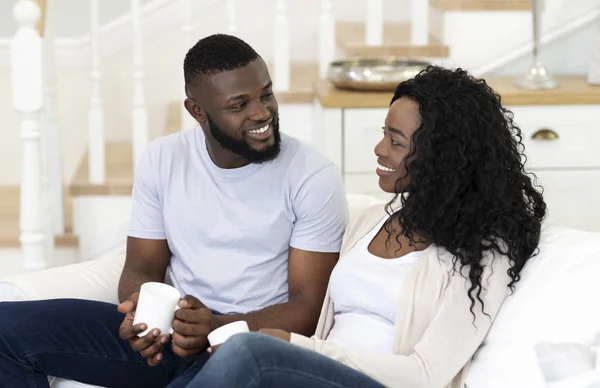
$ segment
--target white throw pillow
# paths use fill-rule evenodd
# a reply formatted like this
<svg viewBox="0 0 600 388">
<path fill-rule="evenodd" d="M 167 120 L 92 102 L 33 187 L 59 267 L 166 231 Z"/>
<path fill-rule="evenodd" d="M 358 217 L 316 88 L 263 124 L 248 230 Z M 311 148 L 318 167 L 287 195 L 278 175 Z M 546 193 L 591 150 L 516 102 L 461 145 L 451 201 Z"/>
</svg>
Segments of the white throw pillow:
<svg viewBox="0 0 600 388">
<path fill-rule="evenodd" d="M 600 330 L 600 234 L 550 226 L 544 226 L 540 243 L 540 253 L 527 264 L 517 285 L 515 293 L 507 298 L 483 344 L 475 355 L 467 380 L 467 388 L 540 388 L 548 386 L 550 375 L 539 366 L 550 355 L 549 349 L 561 349 L 578 344 L 589 346 Z M 577 364 L 571 370 L 581 367 Z"/>
</svg>

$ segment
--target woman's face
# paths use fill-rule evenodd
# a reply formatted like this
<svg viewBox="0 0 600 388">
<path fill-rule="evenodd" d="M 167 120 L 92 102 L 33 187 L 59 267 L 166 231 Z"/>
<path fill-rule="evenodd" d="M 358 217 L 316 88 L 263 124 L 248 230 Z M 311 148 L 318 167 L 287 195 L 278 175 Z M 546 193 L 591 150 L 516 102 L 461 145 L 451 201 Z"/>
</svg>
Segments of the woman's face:
<svg viewBox="0 0 600 388">
<path fill-rule="evenodd" d="M 378 143 L 374 150 L 377 157 L 378 165 L 376 172 L 379 177 L 379 185 L 382 190 L 389 193 L 403 192 L 410 179 L 402 162 L 409 152 L 411 148 L 412 135 L 420 125 L 419 105 L 413 100 L 407 97 L 401 97 L 391 105 L 386 118 L 385 123 L 382 140 Z M 397 181 L 402 178 L 398 185 Z"/>
</svg>

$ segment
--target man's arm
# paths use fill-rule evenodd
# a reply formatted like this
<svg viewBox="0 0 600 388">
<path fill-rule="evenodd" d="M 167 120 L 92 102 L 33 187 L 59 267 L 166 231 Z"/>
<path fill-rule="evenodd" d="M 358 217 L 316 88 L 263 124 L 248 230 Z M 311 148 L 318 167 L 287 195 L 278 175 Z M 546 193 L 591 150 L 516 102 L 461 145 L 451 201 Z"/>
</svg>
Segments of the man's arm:
<svg viewBox="0 0 600 388">
<path fill-rule="evenodd" d="M 313 335 L 321 309 L 331 272 L 339 257 L 339 253 L 326 253 L 306 251 L 290 247 L 289 258 L 288 280 L 289 286 L 289 302 L 267 307 L 248 314 L 217 316 L 213 317 L 213 329 L 234 321 L 243 320 L 247 321 L 251 331 L 257 331 L 263 328 L 277 328 L 291 332 L 301 333 L 308 336 Z"/>
<path fill-rule="evenodd" d="M 159 174 L 154 161 L 156 157 L 157 143 L 153 142 L 147 146 L 142 155 L 136 169 L 132 195 L 132 209 L 127 242 L 126 262 L 122 271 L 118 287 L 118 296 L 121 303 L 118 307 L 118 311 L 126 315 L 119 329 L 120 337 L 129 342 L 133 350 L 139 352 L 147 361 L 148 365 L 155 366 L 162 361 L 162 351 L 169 338 L 169 333 L 158 333 L 158 330 L 153 330 L 140 339 L 137 335 L 147 329 L 145 323 L 133 325 L 141 285 L 146 282 L 151 281 L 163 282 L 168 264 L 171 256 L 166 239 L 163 223 L 162 209 L 159 192 Z"/>
<path fill-rule="evenodd" d="M 134 293 L 139 292 L 141 285 L 146 282 L 164 282 L 165 274 L 170 260 L 171 254 L 166 240 L 154 240 L 129 237 L 127 238 L 126 261 L 119 281 L 118 292 L 119 301 L 124 302 L 128 297 Z"/>
<path fill-rule="evenodd" d="M 166 240 L 154 240 L 128 237 L 125 265 L 120 278 L 118 289 L 120 304 L 117 309 L 126 315 L 119 329 L 119 334 L 122 339 L 128 340 L 133 350 L 138 351 L 150 366 L 157 366 L 162 360 L 162 352 L 169 338 L 169 333 L 158 333 L 154 330 L 140 339 L 137 335 L 147 329 L 144 323 L 133 325 L 141 285 L 149 281 L 163 282 L 170 257 L 170 252 Z"/>
<path fill-rule="evenodd" d="M 159 143 L 151 142 L 145 149 L 136 168 L 134 183 L 132 193 L 132 208 L 127 240 L 126 261 L 120 279 L 118 289 L 118 296 L 121 303 L 134 293 L 139 292 L 141 285 L 148 281 L 163 282 L 168 264 L 171 256 L 166 238 L 166 234 L 164 230 L 162 207 L 160 196 L 159 172 L 155 161 Z"/>
</svg>

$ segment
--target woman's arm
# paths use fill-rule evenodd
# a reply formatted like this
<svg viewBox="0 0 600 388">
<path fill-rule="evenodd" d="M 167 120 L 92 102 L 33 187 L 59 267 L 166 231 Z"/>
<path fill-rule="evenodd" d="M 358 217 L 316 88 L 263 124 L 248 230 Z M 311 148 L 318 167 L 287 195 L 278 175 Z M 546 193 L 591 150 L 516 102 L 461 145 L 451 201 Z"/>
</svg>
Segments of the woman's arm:
<svg viewBox="0 0 600 388">
<path fill-rule="evenodd" d="M 294 344 L 313 350 L 360 371 L 390 387 L 443 387 L 450 383 L 474 354 L 483 341 L 509 290 L 507 286 L 510 280 L 506 272 L 508 267 L 501 258 L 495 261 L 493 273 L 488 266 L 482 277 L 483 290 L 481 297 L 485 304 L 485 316 L 481 311 L 481 305 L 478 301 L 473 309 L 477 318 L 475 322 L 469 309 L 471 302 L 467 295 L 467 282 L 458 272 L 452 275 L 448 289 L 432 322 L 416 345 L 413 353 L 409 355 L 385 355 L 365 352 L 347 351 L 321 339 L 304 337 L 293 333 L 290 340 Z"/>
</svg>

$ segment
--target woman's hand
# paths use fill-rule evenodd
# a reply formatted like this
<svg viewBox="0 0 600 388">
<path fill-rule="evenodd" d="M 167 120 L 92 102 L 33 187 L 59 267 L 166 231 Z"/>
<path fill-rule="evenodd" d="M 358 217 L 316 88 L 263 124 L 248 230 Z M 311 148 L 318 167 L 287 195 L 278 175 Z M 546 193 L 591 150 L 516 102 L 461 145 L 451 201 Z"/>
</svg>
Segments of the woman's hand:
<svg viewBox="0 0 600 388">
<path fill-rule="evenodd" d="M 259 332 L 260 333 L 268 335 L 285 341 L 290 343 L 291 335 L 289 332 L 283 330 L 277 329 L 260 329 Z M 218 345 L 210 347 L 207 350 L 208 353 L 212 354 L 217 351 L 217 349 L 222 345 Z"/>
<path fill-rule="evenodd" d="M 291 337 L 291 333 L 288 332 L 280 329 L 262 329 L 258 332 L 277 338 L 278 338 L 287 342 L 290 342 Z"/>
</svg>

